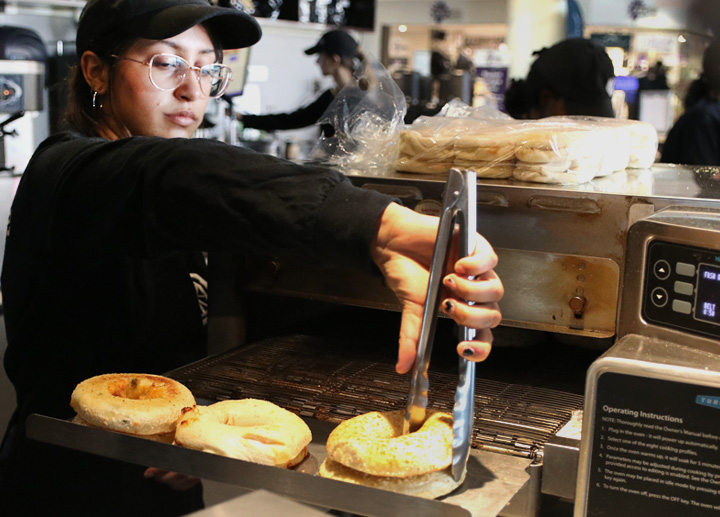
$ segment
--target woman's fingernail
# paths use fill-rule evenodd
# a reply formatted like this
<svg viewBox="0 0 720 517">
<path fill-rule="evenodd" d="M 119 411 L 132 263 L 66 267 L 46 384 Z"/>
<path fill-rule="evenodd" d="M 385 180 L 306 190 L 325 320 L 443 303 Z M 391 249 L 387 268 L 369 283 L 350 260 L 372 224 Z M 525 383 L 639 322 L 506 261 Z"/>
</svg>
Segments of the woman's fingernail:
<svg viewBox="0 0 720 517">
<path fill-rule="evenodd" d="M 451 313 L 454 308 L 454 304 L 449 300 L 446 300 L 444 304 L 444 309 L 447 314 Z"/>
<path fill-rule="evenodd" d="M 462 352 L 462 355 L 466 357 L 471 357 L 476 354 L 473 348 L 467 347 L 469 348 L 465 348 Z"/>
<path fill-rule="evenodd" d="M 455 283 L 451 276 L 447 276 L 449 277 L 445 277 L 444 282 L 445 285 L 451 288 L 455 286 Z"/>
</svg>

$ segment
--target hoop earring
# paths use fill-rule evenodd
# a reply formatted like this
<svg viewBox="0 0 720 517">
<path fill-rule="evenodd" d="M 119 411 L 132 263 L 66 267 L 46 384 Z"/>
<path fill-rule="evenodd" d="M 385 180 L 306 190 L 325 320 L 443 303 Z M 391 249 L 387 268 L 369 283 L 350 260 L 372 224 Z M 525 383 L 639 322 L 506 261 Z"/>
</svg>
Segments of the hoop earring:
<svg viewBox="0 0 720 517">
<path fill-rule="evenodd" d="M 97 99 L 98 93 L 97 91 L 93 91 L 92 100 L 92 108 L 96 110 L 101 109 L 103 107 L 102 103 L 97 104 Z"/>
</svg>

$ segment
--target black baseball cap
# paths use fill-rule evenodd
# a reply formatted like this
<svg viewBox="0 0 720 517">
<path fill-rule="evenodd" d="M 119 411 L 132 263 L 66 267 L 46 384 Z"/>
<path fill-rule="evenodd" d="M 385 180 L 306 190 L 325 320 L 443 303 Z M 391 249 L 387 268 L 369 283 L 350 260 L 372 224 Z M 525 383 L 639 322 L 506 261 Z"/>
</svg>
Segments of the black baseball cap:
<svg viewBox="0 0 720 517">
<path fill-rule="evenodd" d="M 592 40 L 581 38 L 571 38 L 536 52 L 537 58 L 531 66 L 527 79 L 529 84 L 548 88 L 563 98 L 566 110 L 569 115 L 580 115 L 614 117 L 611 100 L 612 84 L 615 76 L 612 62 L 604 48 Z"/>
<path fill-rule="evenodd" d="M 238 9 L 214 6 L 207 0 L 89 0 L 81 13 L 77 30 L 76 45 L 78 57 L 88 50 L 103 50 L 103 43 L 119 33 L 154 40 L 161 40 L 175 36 L 200 23 L 205 23 L 208 28 L 224 49 L 231 49 L 247 47 L 259 41 L 262 33 L 259 25 L 253 17 Z"/>
<path fill-rule="evenodd" d="M 340 30 L 331 30 L 323 35 L 314 46 L 305 50 L 306 55 L 310 55 L 320 53 L 320 52 L 332 55 L 337 55 L 345 57 L 356 57 L 358 52 L 358 43 L 347 32 Z"/>
</svg>

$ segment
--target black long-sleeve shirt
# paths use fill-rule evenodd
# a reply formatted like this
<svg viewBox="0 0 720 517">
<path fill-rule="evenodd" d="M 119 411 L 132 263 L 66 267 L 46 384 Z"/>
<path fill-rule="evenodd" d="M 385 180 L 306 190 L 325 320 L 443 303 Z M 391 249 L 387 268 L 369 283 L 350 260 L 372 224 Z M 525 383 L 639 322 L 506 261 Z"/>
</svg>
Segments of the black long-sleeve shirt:
<svg viewBox="0 0 720 517">
<path fill-rule="evenodd" d="M 661 162 L 666 163 L 673 163 L 691 165 L 720 165 L 720 102 L 709 99 L 699 101 L 687 110 L 676 122 L 668 134 L 662 148 Z"/>
<path fill-rule="evenodd" d="M 136 137 L 114 141 L 65 133 L 49 138 L 37 150 L 22 177 L 11 210 L 2 275 L 2 287 L 8 345 L 3 364 L 16 389 L 18 405 L 0 451 L 0 497 L 5 514 L 29 515 L 46 509 L 48 514 L 96 515 L 101 504 L 103 515 L 171 515 L 190 512 L 198 502 L 198 492 L 180 493 L 142 477 L 142 469 L 33 442 L 24 437 L 24 421 L 31 412 L 70 419 L 69 396 L 77 383 L 96 374 L 119 372 L 162 373 L 202 357 L 206 352 L 206 335 L 193 278 L 202 277 L 204 264 L 199 251 L 258 252 L 296 255 L 320 263 L 370 268 L 369 248 L 378 218 L 390 200 L 386 196 L 353 187 L 342 174 L 320 167 L 302 166 L 210 140 Z M 83 500 L 67 496 L 82 488 Z"/>
<path fill-rule="evenodd" d="M 244 127 L 268 131 L 281 130 L 301 129 L 315 124 L 325 112 L 332 102 L 335 96 L 332 90 L 328 89 L 310 104 L 306 105 L 291 113 L 286 113 L 262 115 L 243 115 L 242 120 Z M 327 131 L 324 127 L 322 131 Z"/>
</svg>

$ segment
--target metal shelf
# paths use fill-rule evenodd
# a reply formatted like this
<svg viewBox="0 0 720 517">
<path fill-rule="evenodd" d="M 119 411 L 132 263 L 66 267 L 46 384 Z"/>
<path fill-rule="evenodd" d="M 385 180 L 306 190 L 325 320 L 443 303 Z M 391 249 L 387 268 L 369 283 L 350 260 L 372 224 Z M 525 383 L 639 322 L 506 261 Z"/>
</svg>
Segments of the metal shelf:
<svg viewBox="0 0 720 517">
<path fill-rule="evenodd" d="M 394 517 L 398 515 L 422 515 L 426 517 L 496 517 L 516 495 L 525 496 L 529 476 L 527 472 L 530 460 L 482 451 L 473 451 L 468 466 L 467 478 L 462 488 L 441 500 L 428 500 L 324 478 L 316 475 L 319 466 L 325 458 L 325 441 L 334 424 L 310 420 L 306 420 L 313 434 L 313 441 L 308 447 L 310 456 L 295 469 L 281 469 L 194 450 L 130 435 L 94 428 L 72 422 L 35 414 L 27 419 L 27 432 L 30 439 L 140 465 L 148 465 L 254 490 L 266 490 L 299 502 L 314 506 L 373 517 Z"/>
</svg>

